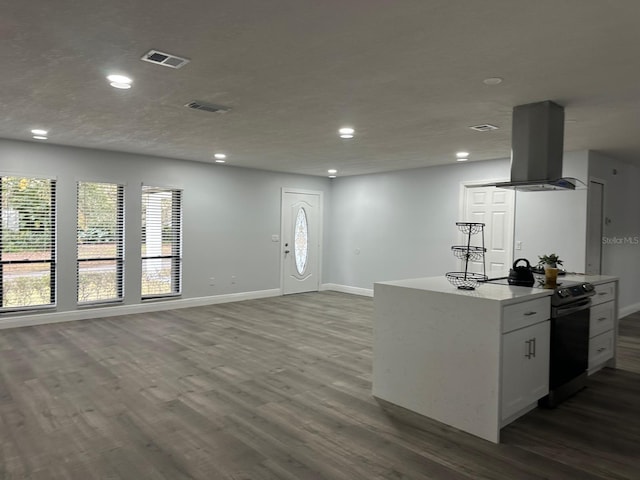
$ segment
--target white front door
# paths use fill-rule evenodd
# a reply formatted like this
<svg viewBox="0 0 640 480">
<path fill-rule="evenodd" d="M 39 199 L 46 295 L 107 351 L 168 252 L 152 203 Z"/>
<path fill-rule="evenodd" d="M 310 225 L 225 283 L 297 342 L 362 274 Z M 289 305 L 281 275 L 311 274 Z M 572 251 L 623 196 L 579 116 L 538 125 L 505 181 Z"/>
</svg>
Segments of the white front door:
<svg viewBox="0 0 640 480">
<path fill-rule="evenodd" d="M 501 189 L 494 187 L 466 187 L 464 198 L 464 221 L 485 223 L 484 236 L 485 248 L 487 249 L 485 257 L 486 273 L 490 278 L 507 274 L 513 260 L 513 240 L 515 192 L 511 190 Z M 472 271 L 482 273 L 482 264 L 473 265 Z M 480 246 L 481 239 L 472 237 L 473 244 Z"/>
<path fill-rule="evenodd" d="M 282 294 L 292 294 L 319 290 L 320 274 L 322 207 L 322 193 L 291 189 L 282 189 L 282 198 L 281 254 L 282 262 Z"/>
</svg>

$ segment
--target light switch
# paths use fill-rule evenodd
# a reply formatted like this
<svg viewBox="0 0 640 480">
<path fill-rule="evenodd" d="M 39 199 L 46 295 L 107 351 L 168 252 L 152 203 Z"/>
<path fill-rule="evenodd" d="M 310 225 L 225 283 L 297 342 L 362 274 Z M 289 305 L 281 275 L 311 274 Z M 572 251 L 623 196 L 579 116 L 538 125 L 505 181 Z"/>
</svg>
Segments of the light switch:
<svg viewBox="0 0 640 480">
<path fill-rule="evenodd" d="M 280 240 L 280 239 L 279 235 L 275 234 L 271 236 L 272 243 L 273 242 L 279 242 Z"/>
</svg>

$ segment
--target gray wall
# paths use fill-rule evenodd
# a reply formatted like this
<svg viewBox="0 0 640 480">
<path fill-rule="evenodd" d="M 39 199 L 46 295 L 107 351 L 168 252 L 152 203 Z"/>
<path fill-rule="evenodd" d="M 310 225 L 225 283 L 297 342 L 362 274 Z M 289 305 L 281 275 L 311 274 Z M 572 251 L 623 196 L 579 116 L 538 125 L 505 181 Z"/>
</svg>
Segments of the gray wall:
<svg viewBox="0 0 640 480">
<path fill-rule="evenodd" d="M 183 188 L 184 232 L 183 299 L 280 288 L 280 244 L 271 241 L 271 235 L 280 233 L 280 187 L 295 187 L 324 192 L 324 249 L 322 282 L 368 289 L 377 281 L 436 275 L 460 268 L 449 247 L 460 240 L 454 224 L 459 220 L 461 184 L 509 179 L 509 161 L 505 159 L 333 179 L 283 174 L 145 156 L 4 140 L 0 140 L 0 173 L 55 177 L 58 181 L 58 311 L 76 310 L 75 276 L 76 180 L 126 183 L 125 304 L 132 305 L 140 303 L 140 184 Z M 515 240 L 523 240 L 523 250 L 513 252 L 534 261 L 539 254 L 553 252 L 565 257 L 567 269 L 580 271 L 584 269 L 586 191 L 576 192 L 517 193 L 516 200 L 516 221 Z M 606 180 L 605 214 L 613 220 L 604 233 L 609 237 L 640 237 L 640 217 L 636 211 L 640 200 L 640 169 L 590 152 L 565 153 L 565 174 L 583 179 L 587 161 L 590 175 Z M 625 244 L 604 246 L 604 273 L 621 277 L 621 308 L 640 307 L 635 293 L 640 285 L 640 245 Z M 209 277 L 217 278 L 213 287 Z"/>
<path fill-rule="evenodd" d="M 565 152 L 563 156 L 563 176 L 578 178 L 584 184 L 574 191 L 528 192 L 516 192 L 516 212 L 514 242 L 522 241 L 522 250 L 514 250 L 514 256 L 526 258 L 533 263 L 537 263 L 539 255 L 555 253 L 564 261 L 563 267 L 570 272 L 585 272 L 587 201 L 588 170 L 589 162 L 587 150 L 577 152 Z"/>
<path fill-rule="evenodd" d="M 609 224 L 605 223 L 603 234 L 606 239 L 617 239 L 623 243 L 607 243 L 603 244 L 602 261 L 603 274 L 615 275 L 620 277 L 620 306 L 629 313 L 640 310 L 640 299 L 637 294 L 640 289 L 640 244 L 635 242 L 640 242 L 640 169 L 636 167 L 602 155 L 596 152 L 589 152 L 589 176 L 605 181 L 604 194 L 604 216 L 610 219 Z"/>
<path fill-rule="evenodd" d="M 330 236 L 329 247 L 332 259 L 326 277 L 326 282 L 362 288 L 371 289 L 374 282 L 416 277 L 442 275 L 446 272 L 460 269 L 449 248 L 460 241 L 455 223 L 460 220 L 459 210 L 461 182 L 478 182 L 509 179 L 509 160 L 494 161 L 472 162 L 379 174 L 333 179 L 332 198 L 332 215 L 327 221 Z"/>
<path fill-rule="evenodd" d="M 140 188 L 142 183 L 164 187 L 183 188 L 183 299 L 231 293 L 276 289 L 280 287 L 280 244 L 272 242 L 271 235 L 280 233 L 280 213 L 281 187 L 293 187 L 323 191 L 326 203 L 331 183 L 327 178 L 292 175 L 121 153 L 4 140 L 0 140 L 0 174 L 46 176 L 58 179 L 58 311 L 76 310 L 75 276 L 76 232 L 76 184 L 78 180 L 121 183 L 126 185 L 125 196 L 126 226 L 125 235 L 125 304 L 140 303 L 140 251 L 141 209 Z M 210 277 L 216 277 L 216 286 L 210 286 Z M 236 277 L 235 284 L 230 283 L 232 275 Z"/>
</svg>

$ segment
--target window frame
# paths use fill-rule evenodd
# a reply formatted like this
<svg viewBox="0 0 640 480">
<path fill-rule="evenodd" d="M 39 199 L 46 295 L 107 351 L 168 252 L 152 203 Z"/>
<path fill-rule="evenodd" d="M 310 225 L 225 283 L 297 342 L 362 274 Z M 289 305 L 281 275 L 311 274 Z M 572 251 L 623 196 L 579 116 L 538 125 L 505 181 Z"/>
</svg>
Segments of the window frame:
<svg viewBox="0 0 640 480">
<path fill-rule="evenodd" d="M 76 197 L 77 201 L 76 208 L 76 302 L 79 307 L 92 306 L 113 303 L 122 303 L 124 300 L 124 287 L 125 247 L 124 243 L 125 237 L 125 185 L 120 183 L 100 181 L 77 180 L 76 185 Z M 80 258 L 78 236 L 79 228 L 78 224 L 80 184 L 87 184 L 110 185 L 116 187 L 116 255 L 109 257 L 94 257 Z M 115 286 L 116 296 L 111 298 L 82 301 L 80 299 L 80 264 L 90 262 L 106 262 L 108 261 L 115 262 L 115 272 L 116 284 Z"/>
<path fill-rule="evenodd" d="M 142 247 L 147 232 L 146 215 L 143 221 L 142 212 L 146 213 L 146 207 L 149 202 L 145 202 L 145 196 L 154 192 L 162 192 L 171 193 L 171 229 L 172 235 L 171 254 L 150 255 L 142 254 L 143 250 L 141 247 L 141 301 L 145 302 L 164 299 L 174 297 L 180 297 L 182 294 L 182 276 L 183 272 L 182 267 L 182 248 L 183 190 L 175 187 L 163 187 L 147 184 L 142 184 L 141 191 L 141 224 L 140 239 Z M 143 285 L 145 274 L 145 260 L 166 260 L 170 258 L 171 270 L 170 278 L 171 284 L 171 291 L 166 293 L 159 293 L 143 294 Z"/>
<path fill-rule="evenodd" d="M 7 178 L 15 178 L 39 180 L 45 180 L 49 182 L 50 195 L 49 198 L 49 220 L 50 236 L 48 244 L 50 251 L 50 257 L 46 260 L 31 260 L 27 259 L 17 260 L 2 260 L 2 252 L 4 233 L 4 228 L 0 218 L 0 314 L 11 312 L 52 309 L 57 307 L 57 189 L 57 179 L 54 177 L 43 177 L 30 175 L 12 174 L 4 174 L 0 173 L 0 217 L 2 213 L 2 208 L 3 188 L 2 179 Z M 11 265 L 47 264 L 49 264 L 49 303 L 35 305 L 3 306 L 4 302 L 4 265 Z"/>
</svg>

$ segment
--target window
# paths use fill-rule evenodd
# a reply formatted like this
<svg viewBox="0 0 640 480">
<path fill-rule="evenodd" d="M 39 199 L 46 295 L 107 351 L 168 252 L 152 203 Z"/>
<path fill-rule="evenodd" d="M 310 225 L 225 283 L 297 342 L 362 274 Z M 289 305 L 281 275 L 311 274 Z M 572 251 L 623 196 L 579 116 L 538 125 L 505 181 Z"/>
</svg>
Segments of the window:
<svg viewBox="0 0 640 480">
<path fill-rule="evenodd" d="M 123 280 L 124 258 L 123 244 L 124 224 L 124 186 L 106 183 L 78 182 L 77 199 L 77 297 L 78 303 L 96 303 L 121 300 L 123 296 Z"/>
<path fill-rule="evenodd" d="M 172 295 L 179 295 L 181 291 L 181 190 L 157 188 L 158 187 L 142 186 L 142 298 L 146 299 Z"/>
<path fill-rule="evenodd" d="M 308 247 L 308 225 L 306 213 L 304 209 L 300 208 L 297 215 L 295 225 L 294 249 L 296 268 L 298 274 L 302 275 L 306 268 L 309 250 Z"/>
<path fill-rule="evenodd" d="M 2 176 L 0 180 L 0 195 L 2 214 L 0 233 L 0 297 L 2 310 L 14 310 L 55 304 L 56 279 L 55 244 L 55 180 L 9 176 Z"/>
</svg>

